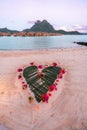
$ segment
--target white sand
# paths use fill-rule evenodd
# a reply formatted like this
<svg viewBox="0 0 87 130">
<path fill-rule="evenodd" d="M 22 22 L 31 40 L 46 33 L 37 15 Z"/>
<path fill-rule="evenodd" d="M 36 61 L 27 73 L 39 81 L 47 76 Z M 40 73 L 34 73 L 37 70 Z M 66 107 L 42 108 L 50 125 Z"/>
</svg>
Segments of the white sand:
<svg viewBox="0 0 87 130">
<path fill-rule="evenodd" d="M 86 46 L 81 48 L 73 49 L 64 49 L 33 51 L 0 51 L 0 130 L 87 130 L 87 50 Z M 48 104 L 40 103 L 38 106 L 35 100 L 33 103 L 29 103 L 28 99 L 28 95 L 26 91 L 22 90 L 19 82 L 17 79 L 17 69 L 22 66 L 27 65 L 33 61 L 37 64 L 49 64 L 53 62 L 57 62 L 63 67 L 67 70 L 67 72 L 63 79 L 60 82 L 58 86 L 58 91 L 54 92 L 52 97 L 50 99 Z"/>
</svg>

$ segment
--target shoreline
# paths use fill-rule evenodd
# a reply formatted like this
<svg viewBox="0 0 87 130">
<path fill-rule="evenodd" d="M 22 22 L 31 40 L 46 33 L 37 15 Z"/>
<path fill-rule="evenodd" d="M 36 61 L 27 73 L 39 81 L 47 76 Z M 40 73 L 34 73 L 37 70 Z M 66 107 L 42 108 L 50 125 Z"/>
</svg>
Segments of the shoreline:
<svg viewBox="0 0 87 130">
<path fill-rule="evenodd" d="M 0 57 L 3 57 L 1 56 L 6 57 L 10 57 L 17 56 L 15 57 L 19 56 L 18 57 L 25 55 L 29 55 L 30 53 L 30 55 L 39 54 L 39 55 L 44 54 L 48 54 L 58 52 L 60 52 L 65 51 L 63 52 L 72 51 L 73 52 L 77 50 L 79 51 L 82 50 L 87 50 L 87 47 L 83 46 L 81 46 L 77 48 L 62 48 L 54 49 L 50 49 L 36 50 L 0 50 Z"/>
<path fill-rule="evenodd" d="M 49 49 L 42 50 L 24 51 L 1 51 L 0 49 L 0 124 L 1 128 L 5 126 L 6 130 L 27 130 L 31 129 L 36 130 L 42 130 L 46 129 L 53 130 L 63 130 L 61 129 L 68 130 L 66 129 L 72 130 L 76 129 L 79 130 L 86 129 L 87 125 L 87 93 L 87 85 L 86 81 L 87 77 L 87 48 L 85 47 L 81 47 L 77 48 L 73 48 Z M 58 91 L 54 92 L 52 97 L 49 99 L 49 103 L 47 104 L 38 104 L 35 102 L 31 104 L 28 101 L 27 96 L 28 98 L 27 92 L 21 89 L 19 81 L 17 79 L 17 70 L 18 68 L 23 66 L 27 66 L 30 62 L 34 62 L 37 64 L 50 64 L 53 62 L 58 62 L 60 66 L 64 67 L 67 71 L 63 78 L 60 82 L 58 86 Z M 49 123 L 45 123 L 47 122 L 47 119 Z"/>
<path fill-rule="evenodd" d="M 82 48 L 87 48 L 85 46 L 81 45 L 77 45 L 72 47 L 67 47 L 63 48 L 65 47 L 56 48 L 52 48 L 46 49 L 47 48 L 39 49 L 0 49 L 0 53 L 2 51 L 14 51 L 12 52 L 17 51 L 41 51 L 48 50 L 46 51 L 50 50 L 54 50 L 67 49 L 72 49 L 79 48 L 77 49 Z"/>
<path fill-rule="evenodd" d="M 59 51 L 63 50 L 67 51 L 70 50 L 74 50 L 79 49 L 77 50 L 82 49 L 87 49 L 87 47 L 86 47 L 82 45 L 77 45 L 79 46 L 71 47 L 66 47 L 68 48 L 64 47 L 66 48 L 62 47 L 60 48 L 56 48 L 42 49 L 21 49 L 15 50 L 17 49 L 13 50 L 5 49 L 1 49 L 0 52 L 14 52 L 12 53 L 17 52 L 19 53 L 20 52 L 26 52 L 24 53 L 31 52 L 38 52 L 51 51 L 56 51 L 60 50 Z"/>
</svg>

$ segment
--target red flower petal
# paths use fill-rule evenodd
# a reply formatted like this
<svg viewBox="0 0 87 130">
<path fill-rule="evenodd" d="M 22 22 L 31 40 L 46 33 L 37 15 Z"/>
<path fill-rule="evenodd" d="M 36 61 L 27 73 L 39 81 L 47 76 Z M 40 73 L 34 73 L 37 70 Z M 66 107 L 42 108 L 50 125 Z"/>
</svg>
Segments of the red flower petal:
<svg viewBox="0 0 87 130">
<path fill-rule="evenodd" d="M 63 74 L 65 74 L 66 70 L 65 72 L 65 69 L 62 69 L 61 72 Z"/>
<path fill-rule="evenodd" d="M 59 79 L 63 78 L 61 72 L 58 76 L 58 78 L 61 78 Z"/>
<path fill-rule="evenodd" d="M 20 68 L 16 71 L 21 72 L 23 70 Z"/>
<path fill-rule="evenodd" d="M 32 62 L 29 64 L 33 66 L 34 64 L 34 62 Z"/>
<path fill-rule="evenodd" d="M 41 69 L 44 67 L 41 65 L 39 65 L 38 68 Z"/>
<path fill-rule="evenodd" d="M 55 83 L 55 85 L 58 85 L 58 83 Z"/>
<path fill-rule="evenodd" d="M 55 87 L 56 92 L 57 91 L 57 87 Z"/>
<path fill-rule="evenodd" d="M 25 84 L 21 87 L 24 89 L 28 88 L 27 87 L 27 84 Z"/>
<path fill-rule="evenodd" d="M 46 94 L 42 94 L 41 97 L 43 102 L 47 102 L 48 103 L 49 96 Z"/>
<path fill-rule="evenodd" d="M 53 62 L 55 63 L 52 63 L 53 66 L 57 66 L 57 63 Z"/>
<path fill-rule="evenodd" d="M 38 74 L 38 78 L 40 78 L 44 76 L 42 75 L 44 74 L 40 73 Z"/>
<path fill-rule="evenodd" d="M 51 86 L 49 86 L 49 90 L 50 92 L 54 90 L 55 86 L 53 85 Z"/>
<path fill-rule="evenodd" d="M 27 88 L 27 84 L 22 85 L 26 88 Z"/>
<path fill-rule="evenodd" d="M 50 94 L 49 92 L 49 96 L 52 96 L 51 92 Z"/>
<path fill-rule="evenodd" d="M 22 84 L 25 84 L 25 82 L 22 82 Z"/>
<path fill-rule="evenodd" d="M 58 78 L 56 81 L 57 82 L 59 82 Z"/>
<path fill-rule="evenodd" d="M 18 75 L 18 79 L 21 79 L 23 77 L 20 75 Z"/>
</svg>

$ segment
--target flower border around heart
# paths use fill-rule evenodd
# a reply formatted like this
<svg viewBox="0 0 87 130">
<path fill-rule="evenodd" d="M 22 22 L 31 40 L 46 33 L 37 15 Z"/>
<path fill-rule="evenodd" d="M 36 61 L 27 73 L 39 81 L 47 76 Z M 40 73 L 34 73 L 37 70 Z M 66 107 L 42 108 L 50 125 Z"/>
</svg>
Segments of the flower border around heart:
<svg viewBox="0 0 87 130">
<path fill-rule="evenodd" d="M 37 66 L 38 68 L 38 72 L 39 70 L 38 75 L 39 79 L 42 75 L 41 73 L 42 69 L 43 69 L 50 66 L 55 66 L 60 67 L 58 64 L 59 63 L 53 62 L 54 63 L 47 65 L 49 64 L 43 65 L 39 64 L 41 65 L 37 65 L 33 62 L 29 63 L 29 65 L 21 67 L 23 68 L 19 68 L 17 69 L 18 75 L 18 81 L 19 79 L 23 90 L 27 90 L 27 91 L 29 94 L 29 99 L 28 97 L 29 101 L 29 102 L 33 102 L 34 98 L 35 99 L 34 95 L 32 95 L 32 93 L 30 89 L 28 84 L 26 82 L 24 77 L 23 76 L 23 71 L 26 67 L 31 66 Z M 66 70 L 65 69 L 61 67 L 61 68 L 59 75 L 58 75 L 56 80 L 55 81 L 53 85 L 49 86 L 49 91 L 46 93 L 41 95 L 42 101 L 43 102 L 47 102 L 47 104 L 49 99 L 52 95 L 52 92 L 55 91 L 57 91 L 58 84 L 61 78 L 62 80 L 63 76 L 66 72 Z"/>
</svg>

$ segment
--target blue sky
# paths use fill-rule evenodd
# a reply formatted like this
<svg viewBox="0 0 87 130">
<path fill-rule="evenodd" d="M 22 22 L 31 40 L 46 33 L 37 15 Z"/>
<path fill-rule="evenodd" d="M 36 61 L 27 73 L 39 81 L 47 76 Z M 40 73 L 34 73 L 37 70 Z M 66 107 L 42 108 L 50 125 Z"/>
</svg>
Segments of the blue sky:
<svg viewBox="0 0 87 130">
<path fill-rule="evenodd" d="M 34 23 L 37 20 L 41 20 L 45 19 L 53 25 L 55 29 L 63 29 L 67 31 L 70 30 L 77 30 L 81 32 L 87 32 L 87 0 L 0 0 L 0 28 L 6 27 L 10 29 L 14 29 L 21 30 L 26 28 L 30 28 Z"/>
</svg>

